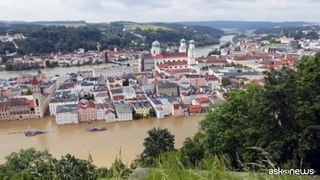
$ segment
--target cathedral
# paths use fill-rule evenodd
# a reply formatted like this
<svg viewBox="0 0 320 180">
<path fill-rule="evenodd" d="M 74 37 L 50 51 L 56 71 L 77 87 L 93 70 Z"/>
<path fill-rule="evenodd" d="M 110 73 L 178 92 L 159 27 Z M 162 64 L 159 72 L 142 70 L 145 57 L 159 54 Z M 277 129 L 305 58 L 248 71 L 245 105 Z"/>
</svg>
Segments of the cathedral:
<svg viewBox="0 0 320 180">
<path fill-rule="evenodd" d="M 195 40 L 190 40 L 187 45 L 187 43 L 185 39 L 181 39 L 179 48 L 179 52 L 175 53 L 161 53 L 161 45 L 159 41 L 155 41 L 152 43 L 152 47 L 150 53 L 151 54 L 144 54 L 140 57 L 138 65 L 139 67 L 139 71 L 147 71 L 152 70 L 158 68 L 180 69 L 193 67 L 196 63 L 195 58 Z"/>
</svg>

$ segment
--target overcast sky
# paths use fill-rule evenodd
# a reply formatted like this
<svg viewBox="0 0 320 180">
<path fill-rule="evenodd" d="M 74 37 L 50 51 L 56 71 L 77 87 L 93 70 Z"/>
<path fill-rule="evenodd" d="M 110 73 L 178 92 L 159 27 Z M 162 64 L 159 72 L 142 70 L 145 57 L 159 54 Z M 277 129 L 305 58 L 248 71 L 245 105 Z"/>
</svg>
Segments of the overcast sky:
<svg viewBox="0 0 320 180">
<path fill-rule="evenodd" d="M 204 20 L 228 20 L 287 21 L 293 21 L 298 20 L 316 22 L 320 22 L 320 0 L 160 0 L 156 1 L 150 0 L 0 0 L 0 20 L 21 20 L 28 21 L 51 20 L 85 20 L 89 22 L 106 22 L 123 20 L 141 22 L 166 22 L 181 21 Z"/>
</svg>

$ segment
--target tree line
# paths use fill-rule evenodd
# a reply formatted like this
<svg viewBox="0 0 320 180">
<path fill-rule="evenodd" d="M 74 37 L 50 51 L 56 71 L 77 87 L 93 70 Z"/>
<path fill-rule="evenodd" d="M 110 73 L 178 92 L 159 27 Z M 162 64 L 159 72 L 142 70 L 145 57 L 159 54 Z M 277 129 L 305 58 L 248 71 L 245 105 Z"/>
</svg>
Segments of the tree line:
<svg viewBox="0 0 320 180">
<path fill-rule="evenodd" d="M 125 30 L 125 24 L 119 23 L 112 23 L 108 24 L 90 24 L 86 26 L 75 27 L 57 26 L 16 26 L 11 25 L 10 28 L 0 26 L 0 34 L 10 33 L 8 34 L 21 33 L 28 39 L 20 39 L 15 41 L 19 48 L 17 51 L 19 55 L 33 54 L 38 55 L 56 52 L 60 52 L 64 53 L 73 52 L 79 48 L 83 48 L 86 50 L 98 50 L 98 45 L 101 50 L 107 49 L 112 50 L 116 47 L 137 50 L 149 50 L 153 41 L 157 40 L 166 45 L 178 44 L 181 38 L 193 39 L 197 42 L 199 46 L 210 45 L 219 43 L 219 38 L 223 33 L 222 31 L 207 27 L 191 27 L 185 28 L 181 25 L 171 25 L 169 30 L 160 29 L 154 30 L 147 29 L 143 30 L 139 27 L 134 29 Z M 2 55 L 7 51 L 11 52 L 16 50 L 15 49 L 12 43 L 0 43 L 0 52 Z"/>
</svg>

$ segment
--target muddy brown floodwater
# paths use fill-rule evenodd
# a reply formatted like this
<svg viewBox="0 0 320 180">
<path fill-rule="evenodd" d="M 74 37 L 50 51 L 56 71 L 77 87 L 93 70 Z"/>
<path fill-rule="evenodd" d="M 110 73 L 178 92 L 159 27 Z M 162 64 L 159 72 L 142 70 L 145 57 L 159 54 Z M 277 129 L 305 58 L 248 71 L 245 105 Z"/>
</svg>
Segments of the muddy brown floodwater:
<svg viewBox="0 0 320 180">
<path fill-rule="evenodd" d="M 175 136 L 176 148 L 180 148 L 185 138 L 193 136 L 198 130 L 199 121 L 203 119 L 205 115 L 196 115 L 198 116 L 174 117 L 169 117 L 161 120 L 155 119 L 148 119 L 110 124 L 103 121 L 99 121 L 89 124 L 67 125 L 57 126 L 53 117 L 49 117 L 39 120 L 33 120 L 0 122 L 0 164 L 5 163 L 5 157 L 12 152 L 16 152 L 22 149 L 33 147 L 39 150 L 43 150 L 48 149 L 54 157 L 58 158 L 68 153 L 72 154 L 79 158 L 88 159 L 90 153 L 95 165 L 109 167 L 121 151 L 121 157 L 125 164 L 130 164 L 143 149 L 143 140 L 148 136 L 146 132 L 154 127 L 168 128 Z M 32 137 L 26 137 L 23 133 L 19 134 L 11 134 L 15 132 L 23 132 L 29 130 L 43 130 L 49 133 Z M 87 127 L 106 126 L 108 131 L 98 132 L 86 132 Z"/>
</svg>

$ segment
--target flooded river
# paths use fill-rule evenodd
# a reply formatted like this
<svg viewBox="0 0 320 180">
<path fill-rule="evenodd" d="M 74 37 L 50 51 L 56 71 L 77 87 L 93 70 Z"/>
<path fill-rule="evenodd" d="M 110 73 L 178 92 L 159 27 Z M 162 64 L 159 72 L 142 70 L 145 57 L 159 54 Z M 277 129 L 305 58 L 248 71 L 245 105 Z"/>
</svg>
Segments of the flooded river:
<svg viewBox="0 0 320 180">
<path fill-rule="evenodd" d="M 43 150 L 48 149 L 54 157 L 59 158 L 63 155 L 70 153 L 79 158 L 88 159 L 90 153 L 96 166 L 105 166 L 109 167 L 121 151 L 121 158 L 128 165 L 143 149 L 143 140 L 148 136 L 146 132 L 154 127 L 168 128 L 175 136 L 176 148 L 181 147 L 185 138 L 193 136 L 198 130 L 198 122 L 203 119 L 204 115 L 197 116 L 177 117 L 169 117 L 161 120 L 155 119 L 149 119 L 109 124 L 104 121 L 98 121 L 91 124 L 85 124 L 57 126 L 53 117 L 49 117 L 39 120 L 33 120 L 2 122 L 0 124 L 0 164 L 4 162 L 4 158 L 12 152 L 25 148 L 34 147 L 38 150 Z M 49 133 L 32 137 L 27 137 L 23 134 L 10 134 L 14 132 L 22 132 L 30 129 L 31 130 L 45 130 Z M 94 126 L 106 126 L 108 131 L 100 132 L 87 132 L 86 128 Z"/>
</svg>

